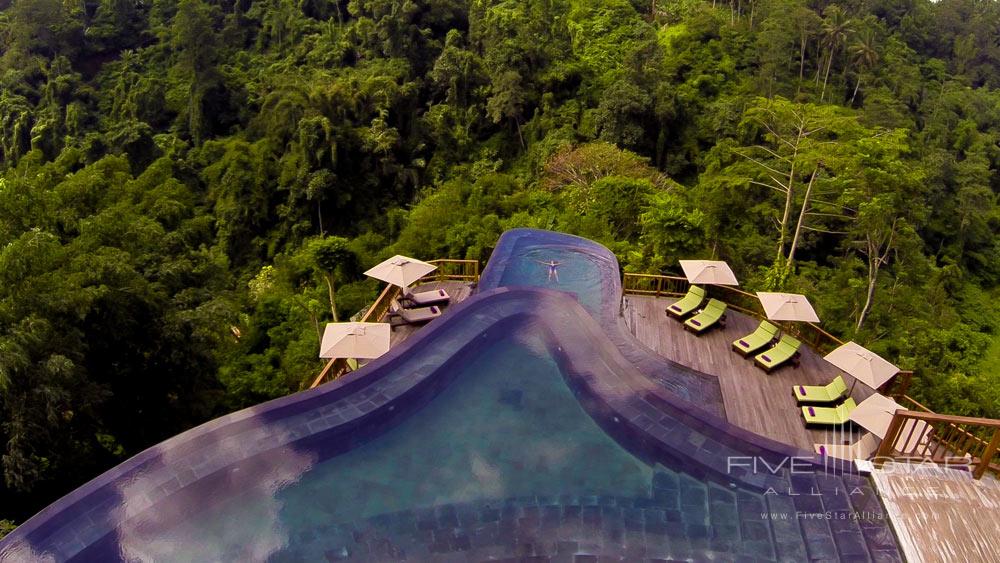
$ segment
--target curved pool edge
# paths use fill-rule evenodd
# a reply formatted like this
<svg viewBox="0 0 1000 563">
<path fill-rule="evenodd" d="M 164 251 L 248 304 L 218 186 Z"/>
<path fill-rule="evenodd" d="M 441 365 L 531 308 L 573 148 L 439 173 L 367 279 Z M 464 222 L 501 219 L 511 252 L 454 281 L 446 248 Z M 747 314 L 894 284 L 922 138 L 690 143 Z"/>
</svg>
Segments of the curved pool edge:
<svg viewBox="0 0 1000 563">
<path fill-rule="evenodd" d="M 604 272 L 608 282 L 605 288 L 604 302 L 598 316 L 605 337 L 615 344 L 621 354 L 644 375 L 653 380 L 675 377 L 679 374 L 686 376 L 682 383 L 688 383 L 692 375 L 718 382 L 717 376 L 700 372 L 659 355 L 637 340 L 630 332 L 623 330 L 618 321 L 622 292 L 620 269 L 616 256 L 603 245 L 585 238 L 558 232 L 526 228 L 510 229 L 502 234 L 480 279 L 477 291 L 486 291 L 502 286 L 501 282 L 505 271 L 520 243 L 527 239 L 543 244 L 553 244 L 569 246 L 599 254 L 608 265 Z M 771 459 L 811 459 L 814 464 L 822 466 L 824 461 L 816 453 L 766 437 L 730 423 L 727 419 L 672 391 L 665 387 L 661 392 L 653 391 L 658 408 L 667 409 L 696 428 L 711 429 L 715 438 L 736 447 L 748 448 L 748 452 Z"/>
</svg>

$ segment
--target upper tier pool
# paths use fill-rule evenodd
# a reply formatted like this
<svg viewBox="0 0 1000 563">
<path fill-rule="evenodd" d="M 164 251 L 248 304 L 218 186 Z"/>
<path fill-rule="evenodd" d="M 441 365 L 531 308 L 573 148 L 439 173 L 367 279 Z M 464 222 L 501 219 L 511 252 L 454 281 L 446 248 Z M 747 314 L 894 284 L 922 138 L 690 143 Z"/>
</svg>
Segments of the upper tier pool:
<svg viewBox="0 0 1000 563">
<path fill-rule="evenodd" d="M 514 230 L 504 235 L 482 277 L 478 292 L 368 366 L 327 385 L 217 419 L 145 451 L 54 503 L 0 541 L 0 561 L 373 561 L 595 556 L 704 560 L 900 560 L 893 537 L 884 518 L 856 519 L 849 515 L 882 513 L 869 482 L 855 475 L 833 474 L 801 461 L 813 471 L 752 470 L 747 460 L 767 460 L 769 468 L 798 452 L 727 426 L 716 414 L 711 378 L 655 358 L 618 331 L 619 268 L 611 252 L 590 241 L 546 231 Z M 801 519 L 800 515 L 829 513 L 845 517 Z M 551 278 L 546 262 L 559 262 Z"/>
</svg>

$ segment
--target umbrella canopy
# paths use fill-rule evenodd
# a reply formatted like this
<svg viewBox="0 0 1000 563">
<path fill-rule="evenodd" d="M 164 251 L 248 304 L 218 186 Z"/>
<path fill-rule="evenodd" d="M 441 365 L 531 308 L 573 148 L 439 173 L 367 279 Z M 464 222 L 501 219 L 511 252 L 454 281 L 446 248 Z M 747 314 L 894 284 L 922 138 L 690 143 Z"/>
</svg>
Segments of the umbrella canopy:
<svg viewBox="0 0 1000 563">
<path fill-rule="evenodd" d="M 853 342 L 845 343 L 824 357 L 826 360 L 871 388 L 876 389 L 893 377 L 900 369 L 876 354 Z"/>
<path fill-rule="evenodd" d="M 860 403 L 850 414 L 850 420 L 881 438 L 885 438 L 892 420 L 896 411 L 906 409 L 890 398 L 876 392 Z M 931 429 L 926 422 L 917 420 L 908 420 L 904 424 L 894 445 L 895 449 L 905 452 L 911 451 L 914 447 L 923 442 Z"/>
<path fill-rule="evenodd" d="M 367 275 L 396 286 L 406 287 L 436 269 L 434 265 L 413 258 L 397 255 L 364 272 Z"/>
<path fill-rule="evenodd" d="M 850 420 L 881 438 L 885 437 L 890 423 L 896 410 L 904 408 L 892 399 L 876 392 L 857 405 L 855 409 L 851 411 Z"/>
<path fill-rule="evenodd" d="M 768 319 L 779 321 L 795 321 L 820 322 L 818 317 L 805 295 L 784 293 L 757 292 L 758 297 L 764 309 Z"/>
<path fill-rule="evenodd" d="M 680 264 L 688 281 L 694 284 L 729 285 L 739 285 L 737 280 L 733 272 L 726 262 L 722 261 L 702 260 L 679 260 Z"/>
<path fill-rule="evenodd" d="M 319 358 L 377 358 L 389 350 L 390 342 L 390 325 L 386 323 L 349 323 L 330 323 L 326 325 L 320 348 Z"/>
</svg>

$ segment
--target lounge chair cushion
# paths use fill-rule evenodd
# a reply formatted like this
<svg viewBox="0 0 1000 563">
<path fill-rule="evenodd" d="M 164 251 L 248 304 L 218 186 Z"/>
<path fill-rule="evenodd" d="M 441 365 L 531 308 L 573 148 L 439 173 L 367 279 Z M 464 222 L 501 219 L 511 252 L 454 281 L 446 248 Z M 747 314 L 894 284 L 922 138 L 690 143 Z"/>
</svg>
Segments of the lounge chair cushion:
<svg viewBox="0 0 1000 563">
<path fill-rule="evenodd" d="M 699 307 L 706 297 L 706 293 L 704 289 L 698 286 L 692 285 L 684 297 L 668 306 L 667 311 L 668 314 L 677 318 L 681 318 L 691 313 Z"/>
<path fill-rule="evenodd" d="M 860 459 L 868 459 L 877 451 L 880 441 L 873 433 L 866 433 L 854 443 L 849 445 L 829 444 L 817 444 L 814 446 L 816 452 L 823 456 L 832 457 L 845 460 Z"/>
<path fill-rule="evenodd" d="M 797 385 L 792 387 L 795 396 L 798 402 L 807 403 L 826 403 L 833 402 L 841 398 L 848 390 L 846 384 L 841 376 L 838 376 L 828 384 L 824 386 L 809 386 Z"/>
<path fill-rule="evenodd" d="M 841 425 L 848 422 L 851 412 L 856 408 L 856 404 L 852 398 L 849 398 L 841 404 L 835 407 L 824 407 L 802 406 L 802 414 L 807 424 L 812 424 L 832 426 Z"/>
<path fill-rule="evenodd" d="M 401 309 L 393 314 L 394 318 L 398 319 L 398 324 L 418 324 L 426 322 L 438 317 L 442 314 L 441 309 L 436 306 L 410 309 Z"/>
<path fill-rule="evenodd" d="M 411 308 L 425 306 L 437 303 L 446 303 L 450 301 L 451 297 L 444 289 L 439 289 L 435 290 L 406 294 L 403 298 L 404 306 Z"/>
<path fill-rule="evenodd" d="M 768 346 L 778 333 L 778 327 L 765 320 L 762 321 L 754 332 L 732 342 L 732 349 L 744 356 L 757 352 Z"/>
<path fill-rule="evenodd" d="M 701 333 L 719 323 L 724 318 L 727 305 L 716 299 L 710 299 L 708 305 L 699 313 L 694 317 L 685 321 L 685 329 L 690 330 L 696 333 Z"/>
<path fill-rule="evenodd" d="M 755 363 L 764 369 L 770 371 L 790 360 L 796 356 L 801 345 L 800 341 L 786 334 L 782 336 L 781 340 L 773 347 L 755 357 Z"/>
</svg>

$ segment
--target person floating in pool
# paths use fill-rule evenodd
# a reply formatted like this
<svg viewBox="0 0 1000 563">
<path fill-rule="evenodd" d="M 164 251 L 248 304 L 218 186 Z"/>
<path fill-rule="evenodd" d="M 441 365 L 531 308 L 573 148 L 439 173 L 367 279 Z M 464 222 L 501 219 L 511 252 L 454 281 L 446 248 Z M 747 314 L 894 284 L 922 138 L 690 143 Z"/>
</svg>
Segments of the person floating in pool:
<svg viewBox="0 0 1000 563">
<path fill-rule="evenodd" d="M 548 267 L 548 281 L 552 283 L 553 279 L 556 283 L 559 283 L 559 280 L 557 268 L 561 263 L 553 260 L 547 262 L 537 260 L 535 261 Z"/>
</svg>

